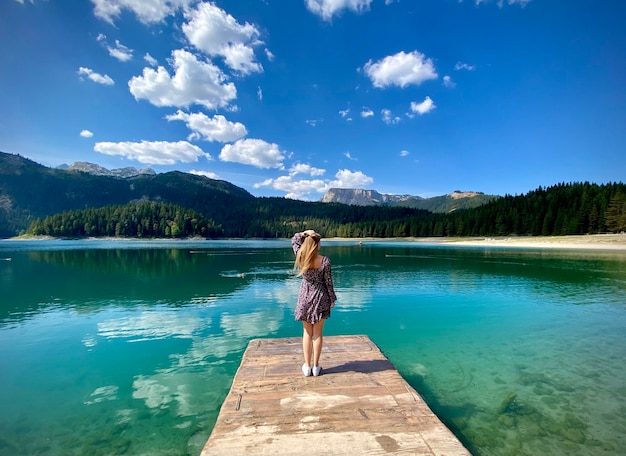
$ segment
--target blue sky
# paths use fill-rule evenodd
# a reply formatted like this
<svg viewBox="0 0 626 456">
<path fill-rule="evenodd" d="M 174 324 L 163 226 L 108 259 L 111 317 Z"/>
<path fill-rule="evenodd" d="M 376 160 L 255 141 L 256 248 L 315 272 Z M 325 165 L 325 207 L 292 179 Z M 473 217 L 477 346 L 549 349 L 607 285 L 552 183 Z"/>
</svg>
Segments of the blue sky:
<svg viewBox="0 0 626 456">
<path fill-rule="evenodd" d="M 186 0 L 3 0 L 0 5 L 0 151 L 22 155 L 50 167 L 86 160 L 111 169 L 131 166 L 161 171 L 182 170 L 228 181 L 258 196 L 281 196 L 318 201 L 330 187 L 375 189 L 382 193 L 436 196 L 458 190 L 513 195 L 562 182 L 585 181 L 604 183 L 625 180 L 626 166 L 626 1 L 558 0 L 237 0 L 209 2 Z"/>
</svg>

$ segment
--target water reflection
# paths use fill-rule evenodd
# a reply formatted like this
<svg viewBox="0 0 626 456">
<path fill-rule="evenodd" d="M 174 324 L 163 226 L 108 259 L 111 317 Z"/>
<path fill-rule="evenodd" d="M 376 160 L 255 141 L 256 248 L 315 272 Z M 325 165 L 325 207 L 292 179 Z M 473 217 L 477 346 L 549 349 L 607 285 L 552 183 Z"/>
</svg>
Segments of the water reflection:
<svg viewBox="0 0 626 456">
<path fill-rule="evenodd" d="M 172 309 L 166 309 L 158 310 L 153 309 L 136 315 L 127 315 L 117 318 L 106 320 L 98 323 L 98 336 L 106 338 L 125 338 L 130 342 L 139 342 L 147 340 L 155 340 L 169 338 L 191 338 L 197 331 L 208 329 L 211 324 L 211 317 L 200 318 L 196 315 L 185 312 L 178 312 Z"/>
<path fill-rule="evenodd" d="M 277 262 L 275 253 L 270 257 L 267 250 L 247 252 L 235 250 L 226 255 L 217 255 L 209 251 L 192 255 L 188 249 L 155 249 L 137 250 L 127 249 L 65 250 L 22 252 L 13 252 L 13 261 L 3 266 L 0 282 L 3 297 L 0 309 L 0 321 L 8 318 L 15 320 L 54 305 L 62 305 L 90 312 L 97 310 L 94 306 L 109 302 L 115 305 L 130 307 L 145 303 L 167 303 L 175 305 L 183 305 L 190 301 L 196 302 L 203 297 L 210 299 L 230 295 L 248 286 L 251 281 L 260 278 L 282 281 L 289 275 L 292 258 L 286 254 L 290 261 Z M 229 271 L 236 271 L 236 279 L 229 278 Z"/>
</svg>

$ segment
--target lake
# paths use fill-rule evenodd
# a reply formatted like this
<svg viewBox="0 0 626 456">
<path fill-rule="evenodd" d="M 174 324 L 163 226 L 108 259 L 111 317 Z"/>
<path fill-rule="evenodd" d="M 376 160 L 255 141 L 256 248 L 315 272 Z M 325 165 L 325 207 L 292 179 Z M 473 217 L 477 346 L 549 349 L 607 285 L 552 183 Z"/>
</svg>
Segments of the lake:
<svg viewBox="0 0 626 456">
<path fill-rule="evenodd" d="M 300 281 L 293 272 L 293 255 L 289 241 L 0 241 L 0 455 L 198 455 L 211 431 L 249 339 L 300 336 L 301 324 L 292 320 Z M 331 258 L 338 302 L 325 327 L 325 335 L 367 334 L 474 455 L 624 455 L 626 444 L 626 252 L 616 252 L 460 247 L 412 242 L 323 240 L 321 252 Z"/>
</svg>

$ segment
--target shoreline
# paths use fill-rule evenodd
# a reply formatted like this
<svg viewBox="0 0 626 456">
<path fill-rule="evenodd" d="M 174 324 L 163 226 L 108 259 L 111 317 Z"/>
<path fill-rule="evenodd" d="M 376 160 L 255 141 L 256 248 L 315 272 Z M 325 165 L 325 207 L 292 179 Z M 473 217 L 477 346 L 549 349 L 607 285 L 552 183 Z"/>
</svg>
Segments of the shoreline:
<svg viewBox="0 0 626 456">
<path fill-rule="evenodd" d="M 593 235 L 538 236 L 536 237 L 527 236 L 525 237 L 519 236 L 472 238 L 456 238 L 442 239 L 439 244 L 462 246 L 491 247 L 557 249 L 592 250 L 605 250 L 626 251 L 626 234 L 595 234 Z"/>
<path fill-rule="evenodd" d="M 592 235 L 537 236 L 472 237 L 432 237 L 382 238 L 327 238 L 331 240 L 353 241 L 365 243 L 369 241 L 407 241 L 426 244 L 477 247 L 491 247 L 553 249 L 582 250 L 603 250 L 626 251 L 626 234 L 594 234 Z"/>
<path fill-rule="evenodd" d="M 626 251 L 626 233 L 614 234 L 575 235 L 555 236 L 515 236 L 493 237 L 420 237 L 372 238 L 347 238 L 343 237 L 325 238 L 330 241 L 353 241 L 359 243 L 393 241 L 397 242 L 402 241 L 426 244 L 477 247 L 491 247 L 553 249 L 584 250 L 603 250 Z M 81 240 L 92 241 L 173 241 L 203 241 L 208 239 L 200 238 L 190 238 L 182 239 L 160 238 L 141 239 L 131 238 L 112 238 L 86 238 Z M 20 236 L 1 240 L 6 241 L 56 241 L 64 239 L 47 236 L 29 237 Z M 218 240 L 239 240 L 230 238 Z"/>
</svg>

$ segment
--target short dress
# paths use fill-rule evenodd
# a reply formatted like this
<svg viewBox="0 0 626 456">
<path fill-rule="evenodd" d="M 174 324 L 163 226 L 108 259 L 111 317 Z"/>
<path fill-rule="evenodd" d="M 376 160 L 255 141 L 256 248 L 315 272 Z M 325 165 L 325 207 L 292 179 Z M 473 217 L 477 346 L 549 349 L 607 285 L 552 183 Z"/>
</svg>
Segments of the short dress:
<svg viewBox="0 0 626 456">
<path fill-rule="evenodd" d="M 333 285 L 330 258 L 322 256 L 322 265 L 316 269 L 309 269 L 302 275 L 302 279 L 295 311 L 295 320 L 300 321 L 304 321 L 313 324 L 330 317 L 331 309 L 331 304 L 337 300 Z M 303 242 L 304 238 L 301 233 L 296 233 L 291 240 L 294 253 L 297 253 Z"/>
</svg>

